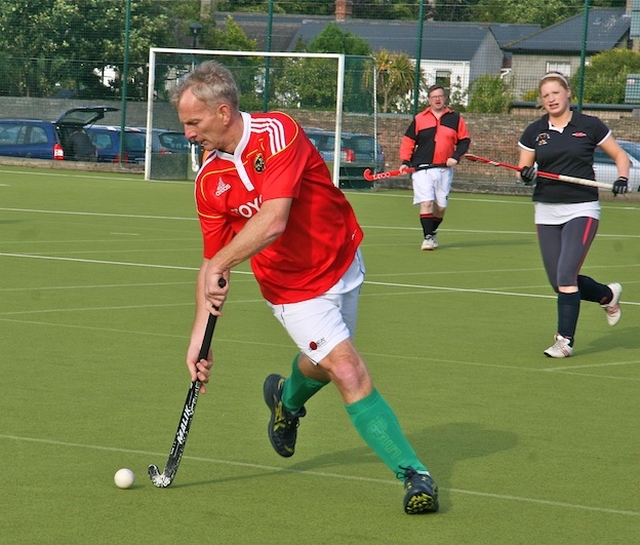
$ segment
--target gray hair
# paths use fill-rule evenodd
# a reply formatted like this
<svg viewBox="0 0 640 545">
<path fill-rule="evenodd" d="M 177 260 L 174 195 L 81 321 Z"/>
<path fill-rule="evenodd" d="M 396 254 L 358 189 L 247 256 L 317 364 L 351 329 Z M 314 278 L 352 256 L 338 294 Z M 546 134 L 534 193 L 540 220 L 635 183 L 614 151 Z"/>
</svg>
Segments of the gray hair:
<svg viewBox="0 0 640 545">
<path fill-rule="evenodd" d="M 176 107 L 182 96 L 187 89 L 190 89 L 194 96 L 209 106 L 214 107 L 221 103 L 226 103 L 236 110 L 239 108 L 239 89 L 234 79 L 232 74 L 226 67 L 215 61 L 208 61 L 199 65 L 180 82 L 172 93 L 171 102 Z"/>
</svg>

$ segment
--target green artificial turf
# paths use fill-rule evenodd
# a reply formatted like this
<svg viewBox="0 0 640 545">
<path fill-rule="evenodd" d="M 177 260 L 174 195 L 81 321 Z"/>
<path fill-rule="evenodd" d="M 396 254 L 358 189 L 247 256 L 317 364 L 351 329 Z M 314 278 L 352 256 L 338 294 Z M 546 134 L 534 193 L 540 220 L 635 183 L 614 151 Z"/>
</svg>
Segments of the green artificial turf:
<svg viewBox="0 0 640 545">
<path fill-rule="evenodd" d="M 151 462 L 164 467 L 189 384 L 184 360 L 192 319 L 195 276 L 201 261 L 201 243 L 190 184 L 147 182 L 135 176 L 0 167 L 0 412 L 0 458 L 2 462 L 0 506 L 0 544 L 170 544 L 546 544 L 637 543 L 640 535 L 640 434 L 640 345 L 639 324 L 640 203 L 622 199 L 603 203 L 601 229 L 582 271 L 601 281 L 623 283 L 622 321 L 611 329 L 598 305 L 583 303 L 573 358 L 561 360 L 546 359 L 541 352 L 552 343 L 556 325 L 555 300 L 542 267 L 532 223 L 532 204 L 527 197 L 452 194 L 436 252 L 421 252 L 417 212 L 407 191 L 348 192 L 366 233 L 362 248 L 369 273 L 362 293 L 356 342 L 370 367 L 376 385 L 395 410 L 404 430 L 440 486 L 440 513 L 410 517 L 402 512 L 402 486 L 364 444 L 351 425 L 336 389 L 329 386 L 307 404 L 295 457 L 282 460 L 272 450 L 265 432 L 269 414 L 262 398 L 262 381 L 270 372 L 288 374 L 295 348 L 266 306 L 245 264 L 232 275 L 231 292 L 213 341 L 216 364 L 207 395 L 201 396 L 180 470 L 170 489 L 153 488 L 145 472 Z M 123 466 L 132 469 L 138 479 L 131 490 L 116 489 L 112 475 Z"/>
</svg>

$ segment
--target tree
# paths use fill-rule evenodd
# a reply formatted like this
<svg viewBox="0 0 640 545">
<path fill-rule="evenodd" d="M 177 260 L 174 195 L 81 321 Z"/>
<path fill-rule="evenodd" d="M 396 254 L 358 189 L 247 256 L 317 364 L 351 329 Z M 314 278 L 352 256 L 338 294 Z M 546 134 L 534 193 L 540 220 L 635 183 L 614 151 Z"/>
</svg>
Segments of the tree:
<svg viewBox="0 0 640 545">
<path fill-rule="evenodd" d="M 359 36 L 347 31 L 343 31 L 336 23 L 329 23 L 323 30 L 308 46 L 308 51 L 316 53 L 343 53 L 349 55 L 358 55 L 365 56 L 370 55 L 371 51 L 368 42 Z"/>
<path fill-rule="evenodd" d="M 640 54 L 630 50 L 616 48 L 593 56 L 585 69 L 583 102 L 614 104 L 624 104 L 627 74 L 640 74 Z M 577 94 L 580 73 L 576 73 L 571 79 L 572 92 L 574 100 L 578 98 Z"/>
<path fill-rule="evenodd" d="M 381 50 L 373 56 L 376 63 L 378 104 L 382 113 L 399 112 L 407 111 L 409 97 L 414 87 L 415 71 L 415 66 L 406 54 L 398 53 L 391 53 L 385 50 Z M 421 86 L 426 85 L 423 79 Z"/>
<path fill-rule="evenodd" d="M 498 76 L 483 75 L 476 79 L 470 87 L 470 97 L 467 109 L 468 112 L 482 113 L 506 113 L 512 100 L 512 96 L 505 82 Z"/>
<path fill-rule="evenodd" d="M 257 57 L 234 56 L 230 57 L 225 56 L 215 59 L 229 68 L 232 72 L 241 92 L 241 107 L 246 110 L 254 110 L 258 108 L 260 100 L 255 91 L 260 70 L 263 65 L 263 60 Z M 236 51 L 256 51 L 257 47 L 256 40 L 249 39 L 232 17 L 228 16 L 223 27 L 215 28 L 215 23 L 211 24 L 205 22 L 202 32 L 202 44 L 205 49 L 212 49 Z M 205 57 L 200 60 L 207 60 Z"/>
<path fill-rule="evenodd" d="M 533 24 L 540 24 L 545 27 L 584 12 L 584 0 L 479 0 L 476 5 L 470 8 L 471 20 L 482 22 Z M 625 0 L 592 0 L 591 7 L 625 7 Z"/>
<path fill-rule="evenodd" d="M 330 59 L 284 59 L 278 63 L 274 63 L 274 74 L 276 78 L 276 97 L 281 105 L 287 107 L 330 108 L 335 106 L 336 98 L 337 63 Z M 310 53 L 342 53 L 348 56 L 345 69 L 344 109 L 348 111 L 371 112 L 372 90 L 365 85 L 364 74 L 368 69 L 372 69 L 372 61 L 370 57 L 370 46 L 364 39 L 352 33 L 342 31 L 337 24 L 331 22 L 305 49 Z"/>
<path fill-rule="evenodd" d="M 12 70 L 11 78 L 15 83 L 10 91 L 23 96 L 50 96 L 62 88 L 69 88 L 79 92 L 85 89 L 100 89 L 101 84 L 94 71 L 110 65 L 121 67 L 124 54 L 124 34 L 125 24 L 122 0 L 84 0 L 80 2 L 73 0 L 0 0 L 0 73 L 8 68 Z M 148 56 L 149 47 L 160 44 L 169 46 L 174 44 L 166 4 L 149 0 L 132 0 L 132 9 L 130 43 L 130 59 L 133 64 L 145 65 Z"/>
<path fill-rule="evenodd" d="M 423 0 L 423 14 L 425 20 L 448 21 L 467 21 L 531 23 L 538 23 L 545 26 L 579 13 L 584 9 L 584 0 L 489 0 Z M 420 9 L 420 2 L 416 0 L 353 0 L 353 17 L 386 20 L 417 20 Z M 335 11 L 335 0 L 304 0 L 294 1 L 289 0 L 272 3 L 275 12 L 293 14 L 324 15 L 333 15 Z M 267 12 L 267 0 L 219 0 L 217 4 L 218 11 L 241 12 Z M 591 0 L 591 7 L 624 7 L 626 0 Z"/>
<path fill-rule="evenodd" d="M 373 69 L 372 59 L 365 60 L 364 57 L 370 57 L 371 51 L 369 43 L 359 36 L 347 31 L 343 31 L 336 23 L 330 23 L 323 30 L 308 46 L 308 51 L 314 53 L 341 53 L 347 56 L 345 71 L 344 94 L 344 109 L 353 112 L 372 112 L 372 88 L 366 86 L 363 78 L 366 72 Z M 320 63 L 325 64 L 330 71 L 313 82 L 316 86 L 324 80 L 329 73 L 333 73 L 337 79 L 336 63 L 330 60 L 331 68 L 325 60 Z M 335 97 L 335 85 L 330 94 Z M 333 103 L 336 98 L 331 98 Z M 359 59 L 355 57 L 363 57 Z"/>
</svg>

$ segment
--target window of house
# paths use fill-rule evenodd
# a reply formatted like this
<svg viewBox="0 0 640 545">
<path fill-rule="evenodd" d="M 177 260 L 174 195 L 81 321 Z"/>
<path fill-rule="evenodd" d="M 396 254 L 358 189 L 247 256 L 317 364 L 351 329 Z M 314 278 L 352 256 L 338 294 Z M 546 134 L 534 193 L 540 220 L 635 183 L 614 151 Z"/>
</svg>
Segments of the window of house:
<svg viewBox="0 0 640 545">
<path fill-rule="evenodd" d="M 446 90 L 450 89 L 451 83 L 451 71 L 445 70 L 436 70 L 435 83 L 443 86 Z"/>
<path fill-rule="evenodd" d="M 549 62 L 549 60 L 546 64 L 546 72 L 559 72 L 568 78 L 571 76 L 571 67 L 570 63 L 566 62 Z"/>
</svg>

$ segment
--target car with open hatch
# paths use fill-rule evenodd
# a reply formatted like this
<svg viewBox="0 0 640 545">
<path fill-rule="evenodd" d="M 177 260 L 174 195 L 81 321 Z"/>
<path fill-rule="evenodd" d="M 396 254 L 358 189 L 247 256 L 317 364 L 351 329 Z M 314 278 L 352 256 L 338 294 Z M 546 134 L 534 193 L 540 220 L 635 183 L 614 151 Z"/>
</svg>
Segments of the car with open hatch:
<svg viewBox="0 0 640 545">
<path fill-rule="evenodd" d="M 104 118 L 105 113 L 117 111 L 117 108 L 105 106 L 76 107 L 68 110 L 55 121 L 40 119 L 0 118 L 0 156 L 27 158 L 61 160 L 78 160 L 73 151 L 73 133 L 79 130 L 85 131 L 88 127 L 97 121 Z"/>
</svg>

